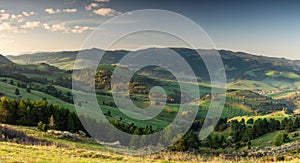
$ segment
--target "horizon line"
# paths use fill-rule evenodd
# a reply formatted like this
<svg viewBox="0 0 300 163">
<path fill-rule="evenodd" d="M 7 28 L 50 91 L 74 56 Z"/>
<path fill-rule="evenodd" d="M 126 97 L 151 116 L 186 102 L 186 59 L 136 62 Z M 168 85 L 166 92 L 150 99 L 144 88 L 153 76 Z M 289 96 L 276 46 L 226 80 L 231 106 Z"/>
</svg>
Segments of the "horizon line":
<svg viewBox="0 0 300 163">
<path fill-rule="evenodd" d="M 126 51 L 130 52 L 149 49 L 155 48 L 158 49 L 168 48 L 169 49 L 181 49 L 200 50 L 207 50 L 228 51 L 236 53 L 244 53 L 250 55 L 261 57 L 274 58 L 278 59 L 282 59 L 296 61 L 300 61 L 300 59 L 289 58 L 282 56 L 283 57 L 277 56 L 272 56 L 264 54 L 258 54 L 256 53 L 239 50 L 235 50 L 222 48 L 218 49 L 210 49 L 200 48 L 194 49 L 187 47 L 179 47 L 173 46 L 175 47 L 149 47 L 135 50 L 129 49 L 124 48 L 116 49 L 105 50 L 101 48 L 95 47 L 84 49 L 70 49 L 60 50 L 48 51 L 44 51 L 26 52 L 14 55 L 10 54 L 6 55 L 7 54 L 0 54 L 6 57 L 8 56 L 12 56 L 16 57 L 17 56 L 28 55 L 32 55 L 40 53 L 50 53 L 69 52 L 73 52 L 86 50 L 90 50 L 94 49 L 106 51 Z"/>
</svg>

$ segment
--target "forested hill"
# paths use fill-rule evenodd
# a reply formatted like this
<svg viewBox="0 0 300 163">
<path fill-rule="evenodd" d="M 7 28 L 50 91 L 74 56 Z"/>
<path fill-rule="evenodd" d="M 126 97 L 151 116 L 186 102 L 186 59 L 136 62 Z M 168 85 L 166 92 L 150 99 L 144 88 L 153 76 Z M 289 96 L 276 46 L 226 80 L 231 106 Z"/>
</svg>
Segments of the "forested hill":
<svg viewBox="0 0 300 163">
<path fill-rule="evenodd" d="M 294 82 L 300 79 L 300 61 L 288 60 L 289 59 L 259 56 L 241 52 L 234 52 L 226 50 L 219 50 L 219 52 L 223 61 L 228 81 L 241 80 L 253 80 L 258 81 L 278 79 L 288 82 Z M 95 63 L 93 56 L 103 52 L 103 50 L 95 48 L 81 51 L 48 52 L 42 53 L 28 54 L 17 56 L 6 56 L 15 63 L 24 64 L 35 64 L 44 62 L 56 67 L 64 69 L 72 69 L 78 52 L 83 52 L 87 55 L 91 56 L 86 59 L 88 63 Z M 206 81 L 210 79 L 206 71 L 206 67 L 201 58 L 195 50 L 184 48 L 171 48 L 185 58 L 194 70 L 199 79 Z M 119 50 L 114 51 L 106 51 L 100 63 L 113 64 L 118 63 L 120 59 L 126 55 L 130 51 Z M 160 69 L 156 69 L 152 67 L 148 67 L 139 72 L 154 77 L 168 77 L 170 74 Z M 150 48 L 142 50 L 136 51 L 132 53 L 141 54 L 149 54 L 156 53 L 160 55 L 166 55 L 164 48 Z M 212 57 L 216 57 L 211 54 L 212 50 L 197 50 L 203 55 L 209 55 Z M 176 66 L 176 63 L 172 62 L 171 61 L 170 66 Z"/>
<path fill-rule="evenodd" d="M 2 55 L 0 53 L 0 64 L 12 64 L 14 63 Z"/>
</svg>

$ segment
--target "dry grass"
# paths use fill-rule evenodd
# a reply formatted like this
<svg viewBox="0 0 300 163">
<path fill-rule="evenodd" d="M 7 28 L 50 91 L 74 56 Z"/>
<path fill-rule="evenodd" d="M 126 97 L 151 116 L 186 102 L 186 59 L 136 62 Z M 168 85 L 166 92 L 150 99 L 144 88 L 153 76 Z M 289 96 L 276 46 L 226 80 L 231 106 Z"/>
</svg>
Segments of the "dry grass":
<svg viewBox="0 0 300 163">
<path fill-rule="evenodd" d="M 226 160 L 219 156 L 215 157 L 190 153 L 178 152 L 162 152 L 154 154 L 143 156 L 137 156 L 123 155 L 112 152 L 106 148 L 101 146 L 97 145 L 90 141 L 73 141 L 61 139 L 57 139 L 46 133 L 37 131 L 37 130 L 28 127 L 16 126 L 9 126 L 15 129 L 23 131 L 29 136 L 34 136 L 42 140 L 51 140 L 54 144 L 49 146 L 37 145 L 33 145 L 19 144 L 11 142 L 0 142 L 0 162 L 6 162 L 10 163 L 17 162 L 28 162 L 32 163 L 39 162 L 53 162 L 57 163 L 62 162 L 83 162 L 81 163 L 106 162 L 112 163 L 119 162 L 129 162 L 133 163 L 138 162 L 157 162 L 161 163 L 174 162 L 212 162 L 216 163 L 241 162 L 270 162 L 275 160 L 278 158 L 270 157 L 254 159 L 245 159 Z M 289 156 L 287 155 L 285 159 L 293 163 L 299 161 L 299 155 L 295 155 Z"/>
</svg>

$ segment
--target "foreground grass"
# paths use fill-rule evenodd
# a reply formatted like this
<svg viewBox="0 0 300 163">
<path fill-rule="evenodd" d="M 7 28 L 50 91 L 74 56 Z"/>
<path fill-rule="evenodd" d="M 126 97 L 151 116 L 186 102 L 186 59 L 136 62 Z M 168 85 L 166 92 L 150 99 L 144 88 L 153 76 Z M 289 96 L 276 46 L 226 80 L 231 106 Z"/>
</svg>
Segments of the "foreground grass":
<svg viewBox="0 0 300 163">
<path fill-rule="evenodd" d="M 53 162 L 57 163 L 61 162 L 96 163 L 103 162 L 118 163 L 129 162 L 133 163 L 138 162 L 169 163 L 173 162 L 215 162 L 213 163 L 238 162 L 248 163 L 257 162 L 268 162 L 279 161 L 278 158 L 280 157 L 271 157 L 255 159 L 234 160 L 224 160 L 220 157 L 210 158 L 205 158 L 195 157 L 194 161 L 192 159 L 187 161 L 183 158 L 189 157 L 188 154 L 180 153 L 164 153 L 159 155 L 155 155 L 142 157 L 138 157 L 128 156 L 116 154 L 106 151 L 91 150 L 73 147 L 42 146 L 32 146 L 16 144 L 14 143 L 0 142 L 0 162 L 12 163 L 15 162 L 40 162 L 47 163 Z M 283 161 L 285 162 L 296 163 L 300 162 L 298 153 L 298 157 L 291 157 L 288 155 L 284 156 L 290 159 Z M 171 161 L 177 159 L 181 161 Z"/>
<path fill-rule="evenodd" d="M 113 163 L 118 162 L 156 162 L 160 163 L 175 162 L 241 162 L 265 162 L 278 161 L 278 156 L 274 156 L 259 158 L 247 158 L 228 160 L 223 159 L 221 156 L 212 156 L 179 152 L 162 152 L 154 154 L 142 156 L 135 156 L 119 154 L 113 152 L 107 148 L 97 144 L 92 140 L 88 139 L 84 139 L 80 141 L 76 141 L 57 138 L 45 132 L 41 132 L 32 127 L 16 126 L 8 125 L 9 127 L 23 131 L 29 136 L 33 136 L 42 140 L 52 141 L 53 145 L 49 146 L 33 145 L 26 145 L 7 142 L 0 142 L 0 162 L 48 162 L 96 162 L 108 162 Z M 286 162 L 299 162 L 300 154 L 298 153 L 288 153 L 283 155 Z M 268 135 L 267 137 L 272 137 L 272 135 Z"/>
<path fill-rule="evenodd" d="M 65 148 L 53 146 L 30 146 L 4 142 L 0 142 L 0 161 L 3 162 L 98 162 L 105 159 L 105 162 L 134 162 L 132 161 L 138 162 L 138 159 L 132 159 L 128 157 L 127 158 L 102 152 L 96 151 L 77 148 L 63 147 Z"/>
</svg>

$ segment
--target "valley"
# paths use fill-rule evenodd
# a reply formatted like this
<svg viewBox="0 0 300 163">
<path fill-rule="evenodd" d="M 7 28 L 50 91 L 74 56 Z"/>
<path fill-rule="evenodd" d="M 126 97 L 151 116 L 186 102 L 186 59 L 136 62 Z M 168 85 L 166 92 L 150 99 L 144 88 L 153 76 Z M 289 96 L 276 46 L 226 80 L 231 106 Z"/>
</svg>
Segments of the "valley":
<svg viewBox="0 0 300 163">
<path fill-rule="evenodd" d="M 84 162 L 97 162 L 97 158 L 112 162 L 139 162 L 146 158 L 148 161 L 159 162 L 163 160 L 179 162 L 184 161 L 200 161 L 222 162 L 226 159 L 233 159 L 219 156 L 231 153 L 241 153 L 257 149 L 263 150 L 270 147 L 279 146 L 290 143 L 296 143 L 300 140 L 299 131 L 300 124 L 297 112 L 300 107 L 299 96 L 300 66 L 298 61 L 276 58 L 257 56 L 245 53 L 222 50 L 219 51 L 224 64 L 227 79 L 226 90 L 221 94 L 211 94 L 211 86 L 209 80 L 209 76 L 202 59 L 197 55 L 195 50 L 183 48 L 171 48 L 182 56 L 191 66 L 197 77 L 198 83 L 178 83 L 172 74 L 165 69 L 156 66 L 148 66 L 136 72 L 130 82 L 129 87 L 130 98 L 137 107 L 146 108 L 151 104 L 148 95 L 152 87 L 159 86 L 166 91 L 166 105 L 154 119 L 148 120 L 142 120 L 134 119 L 143 115 L 127 110 L 128 113 L 135 115 L 135 118 L 129 117 L 116 106 L 112 93 L 111 80 L 114 70 L 121 58 L 125 56 L 128 51 L 120 50 L 105 52 L 104 56 L 96 70 L 94 78 L 92 70 L 80 69 L 72 70 L 78 51 L 69 51 L 45 53 L 28 54 L 17 56 L 0 56 L 0 91 L 1 99 L 0 103 L 1 123 L 8 124 L 12 128 L 22 131 L 39 139 L 52 141 L 57 145 L 43 146 L 30 146 L 18 143 L 1 141 L 2 156 L 1 160 L 7 161 L 9 157 L 17 157 L 13 151 L 18 151 L 25 155 L 21 148 L 29 148 L 41 161 L 51 156 L 45 151 L 52 151 L 56 154 L 60 154 L 61 158 L 67 162 L 73 161 Z M 77 124 L 79 121 L 78 117 L 88 114 L 93 116 L 84 118 L 93 119 L 93 126 L 103 122 L 97 121 L 99 114 L 99 105 L 104 116 L 111 124 L 120 130 L 135 135 L 145 135 L 158 132 L 167 127 L 178 116 L 187 116 L 179 112 L 180 105 L 187 107 L 195 105 L 198 109 L 195 120 L 187 133 L 164 152 L 144 157 L 125 156 L 117 154 L 98 144 L 87 136 L 80 140 L 58 139 L 49 134 L 46 129 L 37 129 L 39 122 L 49 129 L 51 115 L 58 125 L 62 114 L 66 116 L 67 127 L 52 127 L 52 129 L 67 131 L 74 133 L 86 132 L 83 126 Z M 207 139 L 199 141 L 197 137 L 209 109 L 211 100 L 225 95 L 225 104 L 219 122 Z M 8 121 L 12 107 L 18 114 L 23 108 L 19 106 L 26 100 L 26 107 L 36 110 L 47 117 L 38 114 L 36 119 L 31 122 L 21 122 L 23 117 L 16 116 L 17 121 Z M 299 160 L 299 148 L 283 153 L 277 153 L 272 156 L 254 156 L 250 158 L 259 161 L 282 159 L 281 155 L 286 161 Z M 84 89 L 84 85 L 95 87 L 97 103 L 86 100 L 79 100 L 74 104 L 74 98 L 72 91 L 79 92 L 79 90 Z M 195 93 L 195 86 L 199 88 L 200 98 L 190 103 L 182 103 L 180 96 L 182 92 L 187 95 Z M 92 55 L 96 55 L 103 50 L 94 48 L 83 51 L 92 56 L 83 62 L 94 63 Z M 151 49 L 140 50 L 141 54 L 162 53 L 159 48 Z M 86 81 L 76 90 L 72 89 L 72 80 Z M 281 134 L 286 136 L 278 146 L 274 144 L 276 136 Z M 128 73 L 127 65 L 120 65 L 124 74 Z M 198 50 L 204 55 L 210 55 L 209 50 Z M 79 73 L 79 79 L 72 79 L 73 72 Z M 23 110 L 25 116 L 35 116 L 29 111 Z M 245 158 L 242 154 L 238 154 L 240 162 Z M 30 162 L 31 157 L 24 157 L 25 162 Z M 181 90 L 179 84 L 185 85 L 186 90 Z M 107 137 L 107 142 L 114 141 L 113 137 Z M 39 104 L 47 110 L 39 110 Z M 91 92 L 87 91 L 83 93 L 89 96 Z M 157 101 L 157 108 L 162 101 Z M 58 113 L 57 110 L 66 110 Z M 126 144 L 131 142 L 119 142 Z M 11 152 L 5 152 L 4 148 Z M 75 127 L 73 121 L 77 122 Z M 76 111 L 75 106 L 79 106 Z M 214 117 L 210 117 L 212 122 Z"/>
</svg>

